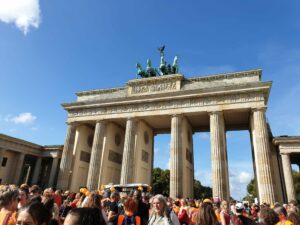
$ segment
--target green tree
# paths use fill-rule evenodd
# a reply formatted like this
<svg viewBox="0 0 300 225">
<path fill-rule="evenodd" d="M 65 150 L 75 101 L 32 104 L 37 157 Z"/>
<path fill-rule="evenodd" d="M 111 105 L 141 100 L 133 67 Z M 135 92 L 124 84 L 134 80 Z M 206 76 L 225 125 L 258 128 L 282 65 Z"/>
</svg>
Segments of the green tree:
<svg viewBox="0 0 300 225">
<path fill-rule="evenodd" d="M 160 168 L 154 168 L 153 171 L 153 181 L 152 188 L 153 194 L 162 194 L 166 196 L 169 196 L 169 192 L 170 174 L 170 170 L 164 170 Z M 202 186 L 201 182 L 197 180 L 194 180 L 194 198 L 199 199 L 210 198 L 212 195 L 212 190 L 210 187 Z"/>
<path fill-rule="evenodd" d="M 170 172 L 167 168 L 167 170 L 163 170 L 160 168 L 154 168 L 153 171 L 153 185 L 152 189 L 154 194 L 162 194 L 166 196 L 169 196 L 169 190 L 170 176 Z"/>
<path fill-rule="evenodd" d="M 293 177 L 295 190 L 296 194 L 296 198 L 299 203 L 300 201 L 300 172 L 297 172 L 293 170 Z"/>
<path fill-rule="evenodd" d="M 194 198 L 196 199 L 200 199 L 211 198 L 212 196 L 212 188 L 204 186 L 202 186 L 201 182 L 195 179 L 194 182 Z"/>
<path fill-rule="evenodd" d="M 247 190 L 249 194 L 255 197 L 257 197 L 257 190 L 256 185 L 254 177 L 247 186 Z"/>
</svg>

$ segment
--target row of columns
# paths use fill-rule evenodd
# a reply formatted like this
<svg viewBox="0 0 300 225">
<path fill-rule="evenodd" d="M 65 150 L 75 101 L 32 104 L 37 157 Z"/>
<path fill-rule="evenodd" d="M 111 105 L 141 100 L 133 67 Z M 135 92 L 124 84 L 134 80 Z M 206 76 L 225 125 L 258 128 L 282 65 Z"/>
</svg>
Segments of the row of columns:
<svg viewBox="0 0 300 225">
<path fill-rule="evenodd" d="M 270 158 L 270 150 L 267 126 L 265 115 L 265 109 L 256 109 L 252 111 L 250 122 L 254 151 L 256 172 L 260 202 L 275 203 L 275 198 L 272 176 Z M 219 197 L 223 199 L 229 200 L 230 196 L 229 187 L 228 162 L 227 156 L 225 126 L 223 112 L 210 112 L 211 151 L 212 169 L 212 175 L 213 197 Z M 173 115 L 171 121 L 171 165 L 170 172 L 170 197 L 182 196 L 183 188 L 183 173 L 181 131 L 182 115 Z M 105 123 L 99 120 L 96 125 L 87 182 L 87 187 L 92 190 L 97 189 L 100 171 L 99 163 L 101 155 L 101 151 L 103 143 L 103 137 L 105 129 Z M 134 147 L 134 138 L 136 126 L 136 119 L 130 117 L 126 123 L 126 127 L 124 148 L 120 183 L 124 184 L 132 182 L 133 166 L 133 162 L 132 158 Z M 74 144 L 76 126 L 73 124 L 69 124 L 60 167 L 60 171 L 58 179 L 58 187 L 62 189 L 67 189 L 68 185 L 72 162 L 72 155 Z"/>
</svg>

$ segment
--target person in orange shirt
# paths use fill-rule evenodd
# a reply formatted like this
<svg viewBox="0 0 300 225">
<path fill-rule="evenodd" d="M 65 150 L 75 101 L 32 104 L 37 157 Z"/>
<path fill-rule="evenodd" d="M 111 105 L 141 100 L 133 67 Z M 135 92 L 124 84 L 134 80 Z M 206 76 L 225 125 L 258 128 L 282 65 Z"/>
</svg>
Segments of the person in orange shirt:
<svg viewBox="0 0 300 225">
<path fill-rule="evenodd" d="M 17 208 L 19 192 L 15 186 L 4 185 L 0 187 L 0 224 L 3 225 L 15 225 L 16 223 L 15 213 Z"/>
<path fill-rule="evenodd" d="M 118 218 L 117 225 L 141 225 L 141 219 L 139 216 L 135 216 L 135 214 L 137 210 L 137 204 L 135 200 L 133 198 L 129 197 L 124 203 L 124 213 L 123 215 L 119 215 Z"/>
</svg>

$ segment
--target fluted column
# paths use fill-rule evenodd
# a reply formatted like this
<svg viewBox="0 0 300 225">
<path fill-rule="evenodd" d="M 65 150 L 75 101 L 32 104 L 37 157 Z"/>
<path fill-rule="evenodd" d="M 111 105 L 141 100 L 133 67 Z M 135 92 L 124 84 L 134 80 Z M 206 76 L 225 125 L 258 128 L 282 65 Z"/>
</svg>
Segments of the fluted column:
<svg viewBox="0 0 300 225">
<path fill-rule="evenodd" d="M 36 162 L 35 164 L 33 176 L 31 184 L 32 182 L 32 184 L 36 184 L 38 183 L 39 173 L 40 175 L 41 166 L 42 158 L 40 157 L 38 157 Z"/>
<path fill-rule="evenodd" d="M 271 204 L 275 203 L 275 195 L 273 178 L 272 177 L 271 160 L 270 156 L 271 156 L 267 126 L 265 115 L 265 108 L 261 108 L 257 109 L 253 109 L 251 117 L 251 123 L 254 151 L 255 160 L 256 174 L 258 187 L 259 199 L 261 204 L 265 202 Z"/>
<path fill-rule="evenodd" d="M 102 121 L 97 121 L 96 125 L 95 130 L 92 148 L 91 155 L 91 160 L 90 160 L 88 176 L 87 183 L 87 188 L 90 190 L 97 190 L 99 181 L 100 164 L 101 160 L 102 153 L 103 147 L 103 141 L 105 133 L 105 123 Z"/>
<path fill-rule="evenodd" d="M 170 197 L 174 198 L 181 197 L 182 197 L 183 193 L 183 161 L 182 156 L 183 158 L 182 145 L 181 127 L 182 123 L 182 116 L 180 115 L 174 115 L 171 120 L 171 152 L 170 157 L 171 155 L 170 162 Z"/>
<path fill-rule="evenodd" d="M 211 151 L 212 175 L 213 197 L 218 197 L 224 200 L 228 201 L 230 196 L 229 191 L 229 184 L 228 167 L 226 147 L 226 137 L 224 119 L 222 112 L 210 112 L 210 129 Z"/>
<path fill-rule="evenodd" d="M 58 178 L 57 187 L 64 190 L 68 188 L 69 182 L 70 173 L 72 162 L 72 158 L 74 143 L 75 139 L 76 127 L 74 124 L 68 124 L 67 132 L 61 161 L 60 166 L 59 174 Z"/>
<path fill-rule="evenodd" d="M 126 123 L 126 127 L 125 136 L 124 146 L 122 162 L 121 176 L 120 183 L 123 184 L 131 183 L 133 180 L 134 157 L 135 134 L 136 126 L 137 121 L 133 118 L 129 118 Z"/>
<path fill-rule="evenodd" d="M 23 153 L 19 153 L 17 157 L 16 163 L 17 161 L 18 163 L 16 165 L 15 169 L 15 173 L 13 181 L 14 184 L 19 185 L 20 181 L 20 177 L 22 172 L 24 162 L 25 154 Z"/>
<path fill-rule="evenodd" d="M 286 189 L 288 202 L 292 200 L 296 200 L 296 196 L 294 184 L 293 180 L 291 164 L 290 159 L 290 155 L 288 154 L 281 154 L 282 161 L 283 167 L 284 178 Z"/>
<path fill-rule="evenodd" d="M 56 158 L 53 158 L 50 174 L 49 183 L 48 185 L 49 187 L 53 187 L 55 182 L 55 176 L 56 178 L 58 164 L 59 158 L 55 157 Z"/>
</svg>

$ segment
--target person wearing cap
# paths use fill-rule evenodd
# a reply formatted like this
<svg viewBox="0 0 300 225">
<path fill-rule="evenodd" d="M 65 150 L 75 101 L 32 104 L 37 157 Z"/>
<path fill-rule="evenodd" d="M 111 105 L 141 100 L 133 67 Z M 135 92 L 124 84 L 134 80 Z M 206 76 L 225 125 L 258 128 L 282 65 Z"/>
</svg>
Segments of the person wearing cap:
<svg viewBox="0 0 300 225">
<path fill-rule="evenodd" d="M 246 216 L 244 214 L 244 207 L 243 203 L 239 202 L 235 204 L 235 213 L 231 218 L 232 224 L 235 225 L 254 225 L 255 223 L 255 222 Z"/>
</svg>

